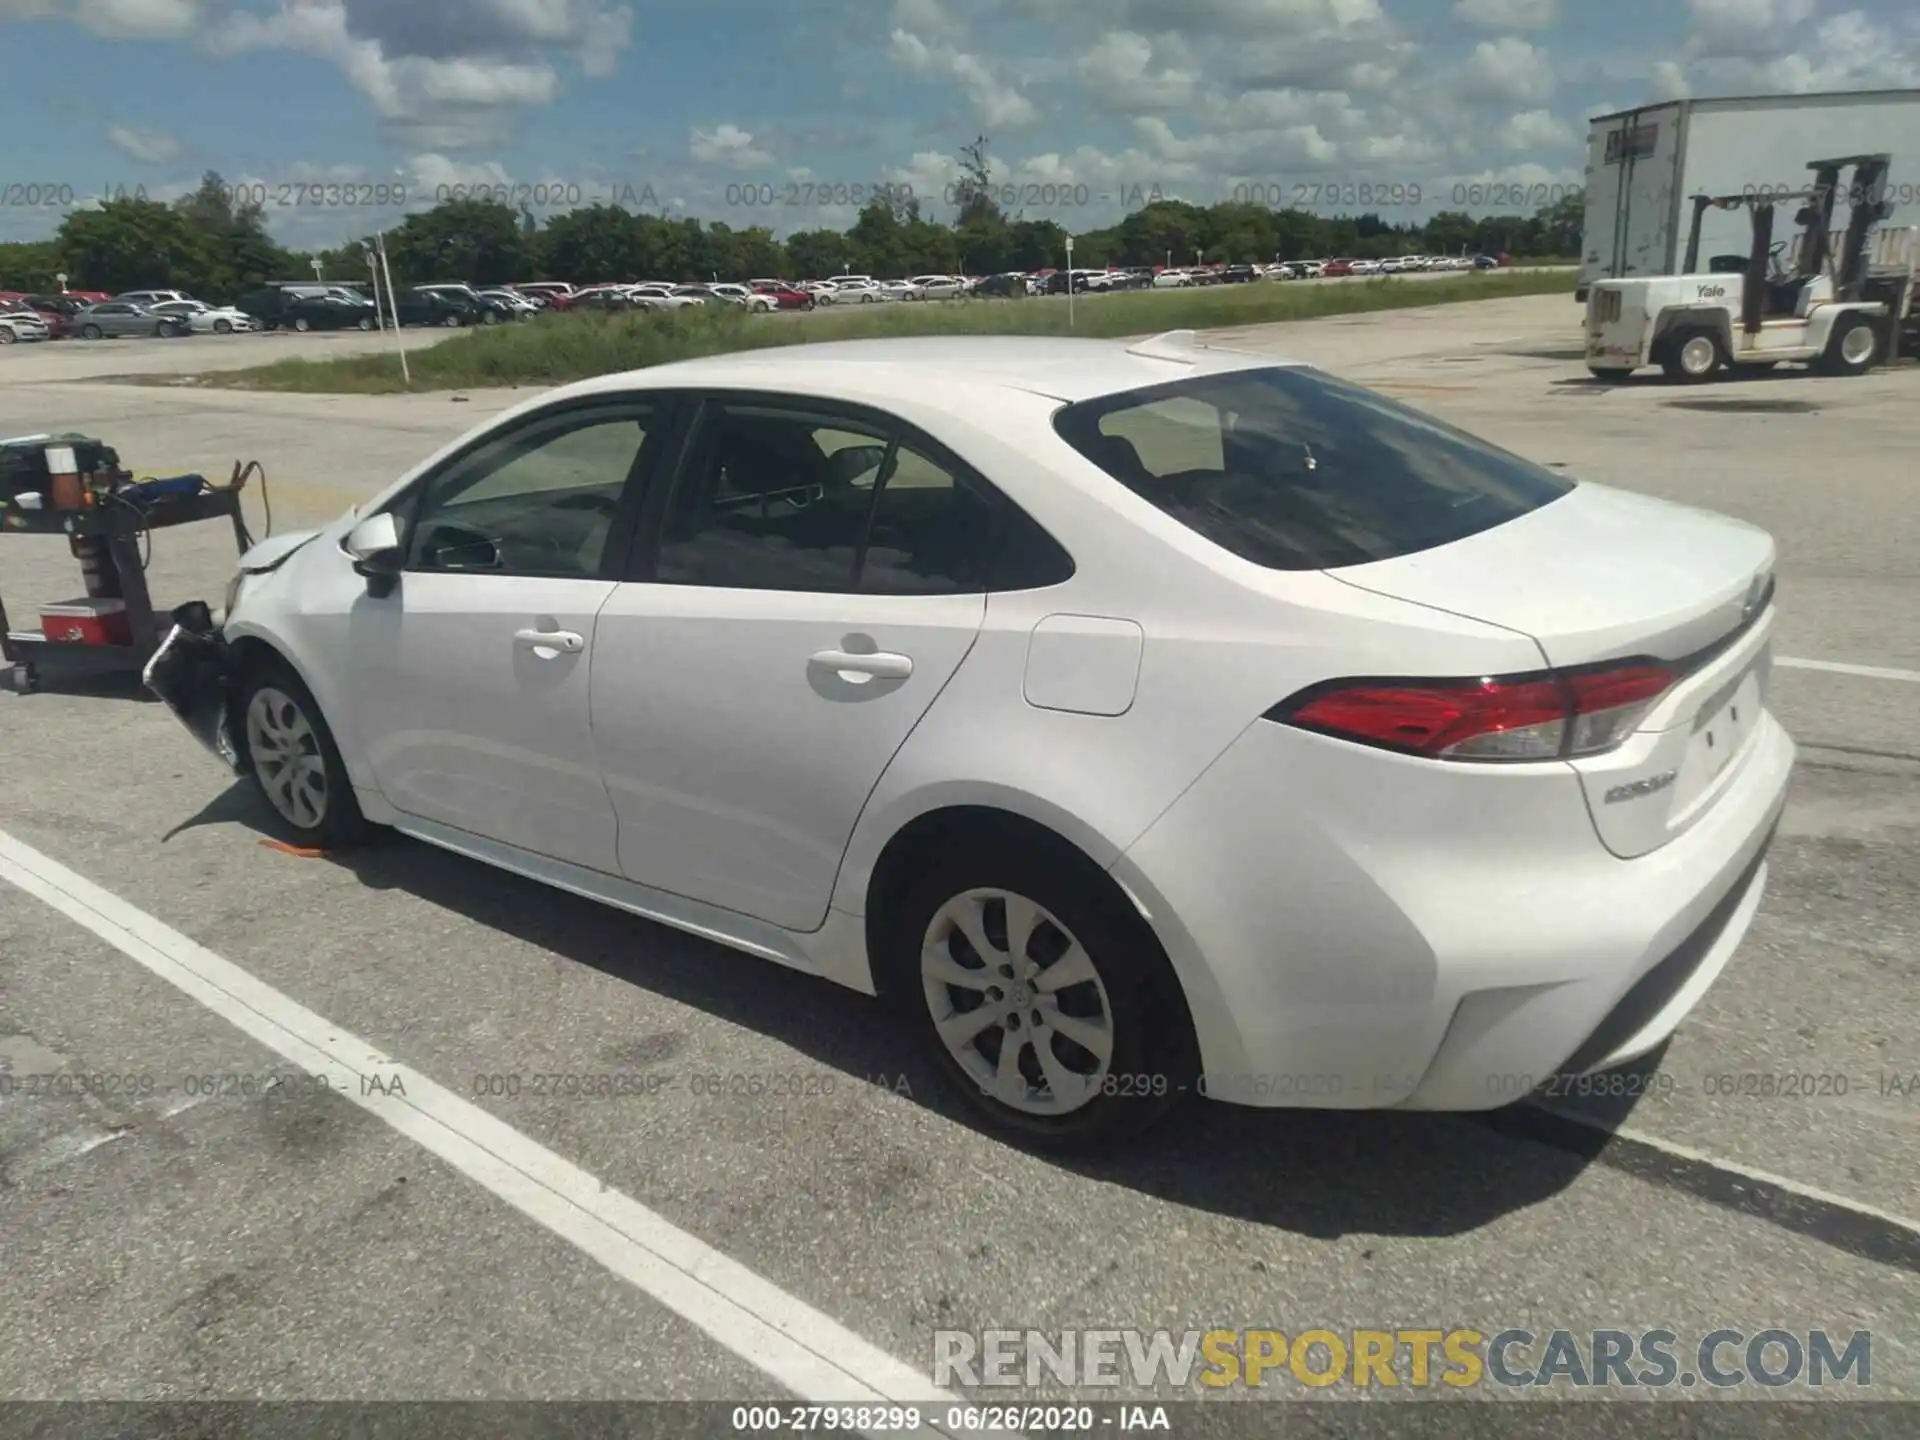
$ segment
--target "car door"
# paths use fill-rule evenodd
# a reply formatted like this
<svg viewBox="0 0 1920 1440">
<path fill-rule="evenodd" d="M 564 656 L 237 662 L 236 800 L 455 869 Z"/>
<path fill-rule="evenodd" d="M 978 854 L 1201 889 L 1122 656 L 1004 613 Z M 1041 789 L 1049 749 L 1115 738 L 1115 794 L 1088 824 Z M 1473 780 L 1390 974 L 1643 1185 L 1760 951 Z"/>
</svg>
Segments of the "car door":
<svg viewBox="0 0 1920 1440">
<path fill-rule="evenodd" d="M 592 725 L 618 824 L 621 870 L 634 881 L 797 930 L 816 929 L 824 919 L 838 867 L 865 801 L 887 765 L 967 654 L 984 618 L 986 588 L 982 576 L 995 500 L 956 460 L 885 415 L 792 396 L 732 396 L 704 400 L 673 485 L 655 496 L 633 581 L 619 585 L 600 614 L 592 681 Z"/>
<path fill-rule="evenodd" d="M 357 602 L 349 620 L 352 703 L 358 737 L 381 793 L 403 814 L 609 874 L 619 874 L 615 813 L 601 778 L 590 725 L 589 688 L 597 613 L 610 593 L 652 458 L 665 442 L 666 404 L 637 393 L 540 410 L 480 440 L 429 473 L 409 495 L 405 568 L 389 594 L 368 593 Z"/>
</svg>

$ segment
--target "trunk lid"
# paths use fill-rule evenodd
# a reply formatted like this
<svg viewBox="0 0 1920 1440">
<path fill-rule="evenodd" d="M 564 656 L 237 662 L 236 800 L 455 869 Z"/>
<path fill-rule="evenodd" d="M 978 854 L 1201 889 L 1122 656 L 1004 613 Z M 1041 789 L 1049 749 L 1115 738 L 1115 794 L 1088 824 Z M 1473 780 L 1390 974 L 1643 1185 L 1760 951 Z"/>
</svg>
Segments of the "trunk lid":
<svg viewBox="0 0 1920 1440">
<path fill-rule="evenodd" d="M 1550 666 L 1564 668 L 1641 655 L 1676 661 L 1701 651 L 1739 627 L 1755 579 L 1770 574 L 1776 546 L 1768 532 L 1728 517 L 1601 485 L 1581 483 L 1560 498 L 1504 524 L 1449 544 L 1387 560 L 1327 572 L 1349 585 L 1521 631 L 1537 640 Z"/>
<path fill-rule="evenodd" d="M 1596 828 L 1605 846 L 1623 858 L 1648 853 L 1683 833 L 1737 783 L 1762 726 L 1771 661 L 1773 539 L 1763 530 L 1727 517 L 1600 485 L 1580 484 L 1559 499 L 1505 524 L 1442 547 L 1327 573 L 1358 588 L 1507 627 L 1533 638 L 1551 668 L 1562 669 L 1647 657 L 1675 665 L 1683 675 L 1640 720 L 1638 730 L 1613 752 L 1569 762 L 1581 777 Z"/>
</svg>

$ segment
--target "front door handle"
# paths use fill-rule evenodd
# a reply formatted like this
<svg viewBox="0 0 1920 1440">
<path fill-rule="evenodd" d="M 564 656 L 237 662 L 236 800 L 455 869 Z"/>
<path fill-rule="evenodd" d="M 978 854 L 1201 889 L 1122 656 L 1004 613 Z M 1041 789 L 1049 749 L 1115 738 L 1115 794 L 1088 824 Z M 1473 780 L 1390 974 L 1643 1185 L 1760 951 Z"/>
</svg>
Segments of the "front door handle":
<svg viewBox="0 0 1920 1440">
<path fill-rule="evenodd" d="M 810 663 L 844 676 L 849 674 L 878 678 L 903 679 L 912 675 L 913 663 L 909 656 L 890 653 L 855 653 L 839 650 L 826 650 L 812 655 Z"/>
<path fill-rule="evenodd" d="M 583 650 L 585 643 L 584 637 L 577 633 L 566 631 L 542 631 L 531 629 L 523 629 L 515 632 L 514 638 L 517 644 L 536 649 L 547 649 L 567 653 L 578 653 Z"/>
</svg>

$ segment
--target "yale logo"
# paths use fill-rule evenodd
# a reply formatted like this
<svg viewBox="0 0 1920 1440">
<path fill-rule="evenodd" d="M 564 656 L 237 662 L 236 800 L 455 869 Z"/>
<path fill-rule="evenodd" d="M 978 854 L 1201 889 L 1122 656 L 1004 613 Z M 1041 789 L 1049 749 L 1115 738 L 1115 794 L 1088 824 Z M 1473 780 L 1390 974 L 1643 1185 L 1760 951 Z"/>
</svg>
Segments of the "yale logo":
<svg viewBox="0 0 1920 1440">
<path fill-rule="evenodd" d="M 1726 292 L 1724 286 L 1714 285 L 1700 285 L 1698 289 L 1698 298 L 1724 298 Z"/>
<path fill-rule="evenodd" d="M 1657 793 L 1673 785 L 1677 778 L 1678 770 L 1674 769 L 1652 777 L 1616 786 L 1607 791 L 1604 798 L 1606 805 L 1644 797 Z"/>
</svg>

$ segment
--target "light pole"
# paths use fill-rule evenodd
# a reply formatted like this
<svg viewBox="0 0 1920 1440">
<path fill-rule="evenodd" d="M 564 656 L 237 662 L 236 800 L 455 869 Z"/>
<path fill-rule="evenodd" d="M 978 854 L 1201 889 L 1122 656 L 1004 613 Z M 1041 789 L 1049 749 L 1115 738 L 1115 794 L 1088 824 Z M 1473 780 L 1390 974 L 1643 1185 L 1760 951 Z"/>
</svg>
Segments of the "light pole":
<svg viewBox="0 0 1920 1440">
<path fill-rule="evenodd" d="M 1069 304 L 1069 329 L 1074 328 L 1074 277 L 1072 260 L 1073 252 L 1073 237 L 1068 233 L 1065 237 L 1066 275 L 1066 285 Z"/>
</svg>

